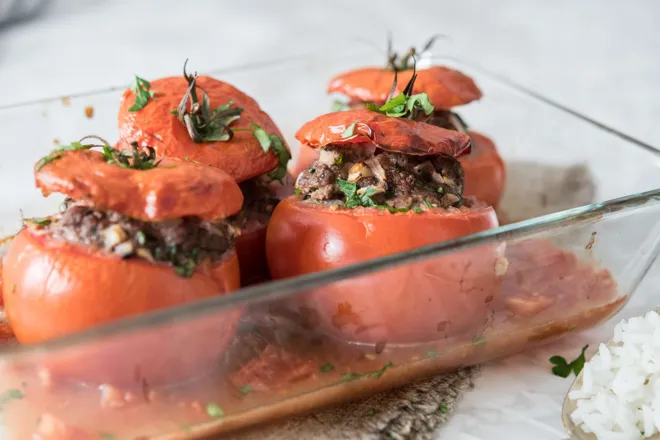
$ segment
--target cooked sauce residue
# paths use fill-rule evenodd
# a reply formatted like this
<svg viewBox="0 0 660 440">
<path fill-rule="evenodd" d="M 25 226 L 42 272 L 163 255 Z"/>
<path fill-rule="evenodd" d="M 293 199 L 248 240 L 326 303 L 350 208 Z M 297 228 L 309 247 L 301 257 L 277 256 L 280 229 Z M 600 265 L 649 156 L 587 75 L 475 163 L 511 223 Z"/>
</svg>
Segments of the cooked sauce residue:
<svg viewBox="0 0 660 440">
<path fill-rule="evenodd" d="M 110 384 L 87 384 L 51 377 L 38 361 L 5 362 L 0 366 L 1 392 L 15 397 L 4 402 L 0 432 L 11 438 L 31 438 L 36 429 L 50 428 L 85 434 L 91 438 L 186 438 L 235 429 L 358 397 L 432 375 L 522 351 L 537 341 L 594 326 L 618 310 L 626 298 L 617 294 L 616 283 L 609 272 L 580 261 L 576 255 L 556 248 L 550 242 L 535 240 L 507 246 L 508 263 L 500 295 L 494 298 L 495 312 L 483 326 L 464 336 L 416 344 L 394 344 L 383 341 L 377 344 L 349 344 L 315 332 L 317 321 L 314 309 L 292 310 L 273 305 L 249 308 L 243 315 L 238 333 L 218 364 L 217 370 L 188 382 L 164 387 L 143 387 L 139 389 L 119 389 Z M 337 313 L 342 319 L 353 316 L 348 303 Z M 53 351 L 44 361 L 57 362 L 62 353 Z M 129 350 L 133 336 L 123 340 Z M 446 324 L 437 322 L 439 332 Z"/>
</svg>

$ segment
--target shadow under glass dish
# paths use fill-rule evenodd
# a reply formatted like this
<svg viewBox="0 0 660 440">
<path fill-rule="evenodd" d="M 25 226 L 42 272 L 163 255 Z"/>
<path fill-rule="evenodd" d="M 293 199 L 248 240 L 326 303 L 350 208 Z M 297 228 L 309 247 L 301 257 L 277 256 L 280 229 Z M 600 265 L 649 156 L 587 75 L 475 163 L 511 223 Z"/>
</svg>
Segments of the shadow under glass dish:
<svg viewBox="0 0 660 440">
<path fill-rule="evenodd" d="M 334 270 L 244 289 L 234 294 L 126 320 L 37 346 L 19 346 L 9 342 L 0 353 L 0 393 L 17 390 L 23 397 L 5 404 L 0 415 L 0 437 L 29 438 L 39 417 L 46 412 L 69 426 L 92 434 L 107 433 L 115 437 L 194 438 L 243 427 L 337 403 L 475 363 L 513 354 L 561 335 L 589 328 L 609 318 L 624 305 L 657 255 L 660 247 L 660 194 L 659 190 L 553 214 L 473 235 Z M 582 165 L 589 171 L 593 200 L 603 200 L 660 186 L 656 156 L 477 73 L 476 80 L 485 91 L 484 101 L 460 111 L 471 125 L 493 137 L 508 163 L 540 163 L 556 171 Z M 258 97 L 285 133 L 291 133 L 311 115 L 326 112 L 330 100 L 315 99 L 325 88 L 324 80 L 339 71 L 363 64 L 362 58 L 351 55 L 320 66 L 317 59 L 301 59 L 268 66 L 225 71 L 220 76 Z M 44 129 L 22 149 L 8 176 L 0 176 L 7 196 L 1 219 L 7 229 L 18 220 L 17 211 L 25 202 L 26 215 L 44 215 L 58 200 L 42 199 L 27 180 L 33 163 L 50 149 L 52 138 L 76 139 L 82 124 L 67 132 L 71 112 L 90 104 L 114 117 L 119 93 L 109 92 L 75 98 L 67 108 L 57 100 L 6 110 L 7 118 L 44 116 Z M 434 293 L 450 284 L 452 293 L 478 286 L 469 316 L 462 317 L 444 312 Z M 88 131 L 114 133 L 113 117 L 90 120 Z M 412 274 L 425 283 L 423 293 L 400 280 Z M 172 381 L 161 381 L 163 371 L 177 369 L 190 372 Z M 23 136 L 10 130 L 0 133 L 2 143 L 16 141 Z M 286 85 L 275 90 L 258 80 L 266 75 Z M 290 100 L 291 111 L 284 115 L 274 112 L 283 100 Z M 133 379 L 127 384 L 114 383 L 118 372 Z M 612 184 L 612 164 L 622 171 L 619 181 Z M 213 368 L 198 368 L 199 363 L 211 356 Z M 543 201 L 531 184 L 528 196 Z M 496 281 L 485 283 L 489 292 L 480 292 L 482 278 Z M 483 260 L 472 274 L 464 267 Z M 212 331 L 199 332 L 208 322 Z M 240 316 L 236 332 L 231 324 Z M 401 302 L 410 295 L 415 301 Z"/>
</svg>

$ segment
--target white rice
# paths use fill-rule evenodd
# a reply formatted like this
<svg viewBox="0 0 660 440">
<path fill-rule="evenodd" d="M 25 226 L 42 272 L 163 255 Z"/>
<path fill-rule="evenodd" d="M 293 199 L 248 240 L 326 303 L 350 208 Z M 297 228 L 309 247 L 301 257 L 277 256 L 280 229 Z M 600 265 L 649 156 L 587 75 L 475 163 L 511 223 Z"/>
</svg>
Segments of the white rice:
<svg viewBox="0 0 660 440">
<path fill-rule="evenodd" d="M 598 351 L 584 366 L 582 377 L 582 384 L 569 394 L 569 399 L 577 401 L 577 409 L 570 414 L 573 422 L 585 432 L 595 434 L 599 440 L 628 440 L 648 438 L 660 431 L 660 315 L 653 310 L 642 317 L 637 317 L 620 323 L 615 327 L 613 339 L 608 346 L 600 344 Z"/>
</svg>

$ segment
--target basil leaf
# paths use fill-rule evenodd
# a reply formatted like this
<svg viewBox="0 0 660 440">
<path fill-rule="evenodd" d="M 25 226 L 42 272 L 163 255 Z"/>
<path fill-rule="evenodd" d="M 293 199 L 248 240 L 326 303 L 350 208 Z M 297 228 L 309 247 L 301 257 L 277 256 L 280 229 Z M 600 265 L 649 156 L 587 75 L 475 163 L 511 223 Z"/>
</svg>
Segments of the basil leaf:
<svg viewBox="0 0 660 440">
<path fill-rule="evenodd" d="M 355 183 L 344 180 L 338 178 L 336 181 L 338 186 L 340 190 L 345 196 L 348 201 L 356 197 L 357 190 L 357 186 Z"/>
<path fill-rule="evenodd" d="M 330 363 L 328 363 L 320 367 L 320 371 L 323 373 L 326 373 L 331 371 L 334 370 L 334 365 Z"/>
<path fill-rule="evenodd" d="M 272 140 L 266 131 L 253 122 L 251 122 L 252 129 L 252 133 L 259 142 L 264 152 L 268 152 L 272 144 Z"/>
<path fill-rule="evenodd" d="M 145 107 L 150 99 L 154 96 L 154 92 L 150 90 L 150 84 L 148 81 L 141 78 L 136 75 L 134 83 L 130 87 L 131 91 L 135 94 L 135 100 L 133 105 L 129 109 L 130 112 L 138 111 Z"/>
<path fill-rule="evenodd" d="M 426 93 L 422 93 L 413 95 L 408 98 L 406 104 L 406 109 L 410 112 L 414 111 L 415 106 L 421 107 L 427 116 L 433 113 L 434 107 L 430 101 Z"/>
<path fill-rule="evenodd" d="M 367 110 L 375 111 L 379 112 L 380 111 L 380 107 L 373 103 L 366 103 L 365 106 Z"/>
<path fill-rule="evenodd" d="M 225 414 L 223 409 L 218 405 L 214 403 L 208 403 L 206 407 L 206 411 L 209 416 L 213 418 L 220 418 L 224 416 Z"/>
<path fill-rule="evenodd" d="M 354 132 L 357 122 L 356 120 L 355 122 L 354 122 L 346 128 L 342 134 L 342 137 L 343 139 L 352 137 L 353 135 L 354 137 Z"/>
</svg>

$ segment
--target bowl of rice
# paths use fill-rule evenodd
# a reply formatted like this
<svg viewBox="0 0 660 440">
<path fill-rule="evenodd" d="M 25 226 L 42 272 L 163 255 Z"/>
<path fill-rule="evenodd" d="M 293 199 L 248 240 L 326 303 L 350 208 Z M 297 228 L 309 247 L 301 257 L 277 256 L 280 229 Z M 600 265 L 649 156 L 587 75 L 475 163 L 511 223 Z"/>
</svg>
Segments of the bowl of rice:
<svg viewBox="0 0 660 440">
<path fill-rule="evenodd" d="M 660 439 L 660 315 L 654 310 L 644 316 L 622 321 L 615 327 L 612 339 L 606 343 L 601 343 L 598 350 L 590 360 L 586 362 L 580 374 L 576 379 L 567 396 L 562 411 L 564 424 L 574 439 L 612 440 Z"/>
</svg>

